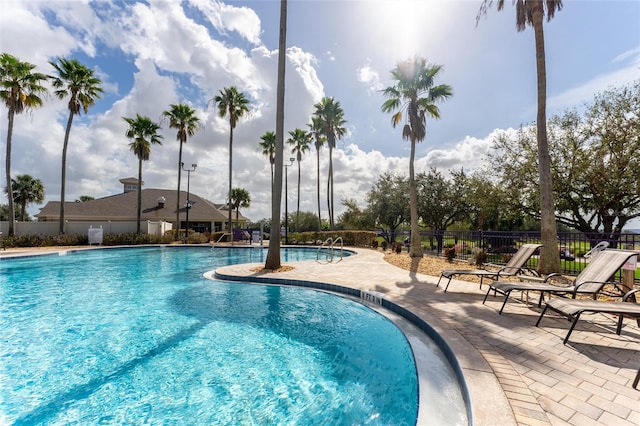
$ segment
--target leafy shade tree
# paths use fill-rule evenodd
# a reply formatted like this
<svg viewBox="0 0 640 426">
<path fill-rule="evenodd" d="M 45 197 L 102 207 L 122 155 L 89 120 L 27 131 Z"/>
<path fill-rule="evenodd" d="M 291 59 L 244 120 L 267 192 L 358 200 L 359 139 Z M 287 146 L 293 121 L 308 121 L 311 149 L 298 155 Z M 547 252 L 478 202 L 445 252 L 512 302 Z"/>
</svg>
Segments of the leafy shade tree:
<svg viewBox="0 0 640 426">
<path fill-rule="evenodd" d="M 230 87 L 220 90 L 219 94 L 211 100 L 217 105 L 219 117 L 223 118 L 228 116 L 230 126 L 229 147 L 229 196 L 228 203 L 230 206 L 232 202 L 231 197 L 232 192 L 232 157 L 233 135 L 233 131 L 236 127 L 238 121 L 248 110 L 249 101 L 241 91 L 240 93 L 234 85 Z M 228 210 L 228 232 L 232 234 L 231 211 L 231 207 Z"/>
<path fill-rule="evenodd" d="M 468 218 L 471 229 L 476 230 L 491 230 L 502 231 L 527 230 L 527 216 L 522 214 L 522 209 L 511 201 L 518 197 L 518 188 L 511 188 L 496 181 L 494 169 L 490 172 L 481 171 L 469 176 L 466 196 L 468 203 Z"/>
<path fill-rule="evenodd" d="M 198 128 L 200 122 L 199 118 L 194 114 L 197 112 L 186 104 L 171 104 L 169 110 L 163 112 L 163 116 L 168 123 L 169 127 L 177 130 L 176 138 L 179 143 L 178 174 L 178 182 L 176 196 L 176 226 L 175 239 L 179 240 L 180 219 L 179 221 L 180 209 L 180 191 L 182 164 L 182 158 L 183 146 L 187 141 L 188 137 L 193 136 Z"/>
<path fill-rule="evenodd" d="M 268 156 L 269 161 L 271 169 L 271 181 L 273 185 L 274 175 L 275 152 L 276 144 L 276 134 L 272 131 L 268 131 L 260 137 L 261 141 L 260 140 L 259 144 L 262 149 L 262 154 Z"/>
<path fill-rule="evenodd" d="M 318 219 L 318 232 L 322 229 L 321 209 L 320 198 L 320 151 L 323 146 L 326 142 L 326 138 L 322 132 L 322 124 L 320 118 L 314 115 L 311 119 L 312 123 L 308 125 L 310 129 L 309 130 L 314 140 L 314 144 L 316 151 L 316 158 L 317 168 L 316 172 L 317 176 L 317 197 Z"/>
<path fill-rule="evenodd" d="M 466 219 L 470 207 L 467 201 L 468 187 L 468 179 L 463 170 L 451 172 L 451 179 L 447 179 L 433 167 L 428 173 L 419 173 L 416 178 L 418 204 L 417 213 L 422 219 L 424 225 L 434 231 L 445 231 L 456 222 Z M 437 250 L 442 253 L 443 245 L 443 236 L 442 232 L 436 232 Z"/>
<path fill-rule="evenodd" d="M 409 200 L 408 181 L 406 177 L 389 173 L 385 173 L 379 177 L 378 181 L 373 186 L 366 196 L 367 206 L 367 210 L 375 224 L 375 226 L 380 228 L 383 232 L 383 237 L 390 243 L 394 242 L 396 231 L 401 225 L 405 224 L 410 215 L 409 204 Z"/>
<path fill-rule="evenodd" d="M 342 138 L 346 132 L 344 114 L 344 112 L 339 102 L 334 100 L 334 98 L 324 97 L 320 102 L 314 105 L 315 110 L 312 122 L 321 129 L 321 133 L 326 139 L 327 144 L 329 148 L 329 164 L 327 194 L 327 198 L 329 221 L 331 230 L 335 230 L 334 211 L 334 199 L 333 192 L 334 184 L 332 154 L 336 146 L 336 141 Z"/>
<path fill-rule="evenodd" d="M 341 204 L 347 209 L 338 217 L 339 223 L 343 229 L 366 230 L 375 228 L 375 222 L 371 214 L 368 209 L 363 209 L 359 207 L 355 199 L 344 199 Z"/>
<path fill-rule="evenodd" d="M 312 139 L 312 137 L 310 133 L 297 128 L 294 130 L 289 132 L 290 138 L 286 141 L 292 148 L 291 152 L 296 155 L 298 170 L 297 193 L 297 205 L 295 225 L 296 232 L 299 228 L 300 198 L 301 168 L 302 155 L 309 151 L 310 146 Z"/>
<path fill-rule="evenodd" d="M 20 114 L 30 109 L 41 106 L 43 102 L 39 94 L 46 93 L 47 89 L 41 84 L 47 79 L 46 75 L 34 71 L 35 65 L 21 61 L 7 53 L 1 53 L 0 58 L 0 98 L 8 111 L 8 120 L 5 163 L 5 189 L 12 186 L 11 171 L 12 138 L 15 114 Z M 13 236 L 15 232 L 15 209 L 13 197 L 8 197 L 8 218 L 9 224 L 8 235 Z"/>
<path fill-rule="evenodd" d="M 272 229 L 280 230 L 280 217 L 282 190 L 282 179 L 284 136 L 285 81 L 287 14 L 287 0 L 280 0 L 280 14 L 279 37 L 277 90 L 276 129 L 275 171 L 272 192 Z M 265 263 L 265 269 L 276 270 L 281 267 L 280 246 L 280 236 L 279 232 L 272 232 L 270 238 L 268 251 Z"/>
<path fill-rule="evenodd" d="M 317 225 L 318 219 L 315 213 L 302 211 L 300 212 L 290 213 L 288 220 L 292 222 L 297 216 L 299 221 L 297 232 L 316 230 L 315 229 Z M 296 217 L 293 217 L 295 213 Z M 284 214 L 283 219 L 284 221 Z"/>
<path fill-rule="evenodd" d="M 151 149 L 151 145 L 156 144 L 161 145 L 162 136 L 158 135 L 159 125 L 155 123 L 148 117 L 137 114 L 135 118 L 122 117 L 129 127 L 124 135 L 128 138 L 133 140 L 129 144 L 130 149 L 138 157 L 138 179 L 137 202 L 137 233 L 140 234 L 141 211 L 142 173 L 142 162 L 149 160 Z"/>
<path fill-rule="evenodd" d="M 557 200 L 557 223 L 585 233 L 594 234 L 594 238 L 610 240 L 631 220 L 640 216 L 640 158 L 637 154 L 640 150 L 640 80 L 631 85 L 597 94 L 593 103 L 586 105 L 583 116 L 574 110 L 566 111 L 563 115 L 552 117 L 548 124 L 553 187 Z M 535 126 L 521 128 L 517 135 L 501 134 L 494 142 L 494 153 L 490 157 L 491 163 L 506 188 L 515 188 L 511 198 L 519 209 L 534 218 L 539 218 L 537 178 L 537 143 Z"/>
<path fill-rule="evenodd" d="M 86 195 L 82 195 L 75 201 L 80 202 L 85 202 L 95 200 L 95 197 L 90 196 Z"/>
<path fill-rule="evenodd" d="M 251 198 L 249 193 L 246 189 L 240 188 L 233 188 L 231 194 L 229 198 L 231 201 L 231 208 L 236 210 L 236 222 L 238 221 L 239 213 L 239 208 L 246 208 L 250 207 L 251 202 Z"/>
<path fill-rule="evenodd" d="M 44 200 L 45 193 L 43 184 L 40 179 L 36 179 L 29 175 L 24 174 L 16 176 L 16 179 L 12 179 L 12 197 L 7 198 L 13 198 L 14 202 L 20 204 L 20 220 L 24 222 L 28 216 L 26 212 L 27 206 L 32 203 L 41 204 Z"/>
<path fill-rule="evenodd" d="M 94 75 L 94 71 L 85 66 L 75 59 L 58 58 L 57 61 L 50 61 L 57 74 L 52 80 L 55 95 L 61 100 L 69 97 L 68 106 L 69 114 L 65 131 L 62 155 L 61 178 L 60 213 L 59 218 L 59 234 L 64 233 L 64 220 L 66 177 L 66 163 L 69 138 L 73 120 L 75 115 L 80 115 L 83 110 L 86 115 L 90 107 L 94 105 L 96 101 L 100 99 L 103 90 L 101 86 L 101 80 Z"/>
<path fill-rule="evenodd" d="M 402 132 L 403 139 L 409 140 L 411 144 L 409 167 L 409 185 L 411 234 L 410 257 L 423 257 L 423 251 L 418 229 L 417 195 L 416 190 L 414 164 L 416 143 L 424 140 L 426 136 L 426 117 L 439 118 L 440 114 L 436 102 L 449 98 L 452 94 L 452 88 L 447 85 L 435 85 L 435 80 L 442 69 L 441 65 L 429 65 L 424 58 L 415 58 L 399 63 L 391 72 L 394 85 L 383 90 L 383 94 L 387 99 L 382 106 L 382 112 L 393 113 L 392 124 L 394 128 L 403 121 L 403 110 L 408 112 Z"/>
<path fill-rule="evenodd" d="M 551 174 L 551 164 L 547 134 L 546 101 L 547 92 L 546 85 L 546 62 L 543 21 L 546 13 L 547 21 L 551 20 L 557 11 L 562 9 L 562 0 L 519 0 L 514 2 L 516 9 L 516 25 L 517 31 L 524 31 L 528 25 L 533 28 L 535 41 L 537 77 L 537 111 L 536 126 L 539 184 L 539 197 L 542 243 L 544 244 L 540 251 L 540 259 L 538 267 L 538 273 L 547 274 L 560 271 L 560 260 L 558 256 L 557 230 L 555 218 L 555 207 L 553 195 L 553 184 Z M 477 19 L 486 14 L 493 3 L 493 0 L 484 0 L 480 8 Z M 504 0 L 496 0 L 498 12 L 504 8 Z"/>
</svg>

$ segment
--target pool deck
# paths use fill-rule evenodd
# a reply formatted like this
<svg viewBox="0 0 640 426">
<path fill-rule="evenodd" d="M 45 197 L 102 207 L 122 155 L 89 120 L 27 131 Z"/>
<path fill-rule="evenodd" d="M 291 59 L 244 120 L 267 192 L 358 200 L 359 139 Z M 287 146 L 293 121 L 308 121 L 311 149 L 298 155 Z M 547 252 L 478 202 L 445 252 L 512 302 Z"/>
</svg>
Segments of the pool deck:
<svg viewBox="0 0 640 426">
<path fill-rule="evenodd" d="M 640 391 L 631 387 L 640 363 L 640 329 L 634 320 L 625 319 L 621 337 L 615 334 L 615 321 L 603 315 L 591 316 L 578 324 L 566 346 L 562 342 L 570 325 L 566 320 L 547 314 L 538 329 L 535 325 L 540 312 L 536 306 L 530 307 L 511 299 L 501 316 L 497 313 L 503 298 L 490 296 L 486 304 L 481 304 L 486 291 L 481 291 L 475 283 L 453 280 L 446 294 L 442 286 L 436 287 L 437 277 L 418 274 L 398 268 L 384 261 L 382 252 L 357 248 L 357 255 L 346 257 L 338 263 L 323 263 L 312 261 L 285 263 L 295 269 L 279 273 L 259 274 L 253 271 L 264 264 L 245 264 L 223 267 L 216 270 L 216 274 L 242 280 L 260 277 L 279 280 L 317 282 L 382 293 L 385 299 L 407 309 L 428 323 L 443 337 L 458 359 L 468 386 L 475 425 L 640 425 Z"/>
</svg>

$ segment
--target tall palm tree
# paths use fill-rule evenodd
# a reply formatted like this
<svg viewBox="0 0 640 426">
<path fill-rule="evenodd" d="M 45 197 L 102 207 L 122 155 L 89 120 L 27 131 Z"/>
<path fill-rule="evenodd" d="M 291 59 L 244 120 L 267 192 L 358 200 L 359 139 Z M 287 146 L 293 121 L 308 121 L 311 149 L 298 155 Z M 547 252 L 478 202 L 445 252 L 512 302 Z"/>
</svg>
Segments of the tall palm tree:
<svg viewBox="0 0 640 426">
<path fill-rule="evenodd" d="M 288 144 L 292 146 L 291 154 L 296 154 L 296 157 L 298 168 L 297 197 L 297 205 L 295 229 L 298 231 L 299 216 L 300 210 L 300 192 L 301 172 L 301 168 L 300 164 L 302 159 L 302 155 L 306 152 L 308 152 L 312 139 L 311 133 L 305 131 L 298 128 L 289 132 L 290 137 L 287 141 Z"/>
<path fill-rule="evenodd" d="M 138 179 L 137 202 L 137 233 L 140 234 L 141 210 L 142 162 L 149 159 L 152 144 L 156 144 L 161 145 L 162 136 L 157 133 L 160 128 L 160 126 L 152 121 L 149 117 L 143 116 L 136 114 L 136 118 L 131 118 L 123 117 L 124 121 L 128 123 L 129 127 L 125 133 L 126 137 L 133 140 L 129 144 L 130 149 L 138 157 Z"/>
<path fill-rule="evenodd" d="M 237 187 L 232 189 L 231 196 L 229 197 L 231 201 L 231 209 L 235 209 L 236 213 L 236 222 L 238 221 L 239 215 L 239 208 L 246 208 L 250 207 L 251 199 L 249 192 L 245 189 Z"/>
<path fill-rule="evenodd" d="M 327 192 L 327 199 L 330 228 L 335 230 L 334 211 L 334 200 L 333 191 L 334 187 L 332 154 L 333 150 L 336 146 L 336 140 L 340 140 L 346 132 L 344 114 L 339 102 L 335 101 L 334 98 L 324 97 L 320 102 L 314 105 L 316 109 L 314 113 L 322 130 L 322 134 L 326 137 L 327 144 L 329 148 L 329 166 Z"/>
<path fill-rule="evenodd" d="M 182 165 L 182 156 L 183 146 L 187 141 L 188 138 L 194 135 L 199 125 L 200 120 L 195 114 L 195 110 L 185 104 L 171 104 L 170 109 L 163 112 L 163 116 L 168 122 L 170 128 L 177 129 L 177 133 L 176 138 L 179 143 L 178 174 L 178 180 L 176 198 L 176 226 L 175 239 L 179 240 L 180 219 L 179 221 L 180 207 L 180 189 Z"/>
<path fill-rule="evenodd" d="M 83 110 L 86 115 L 90 106 L 93 106 L 103 92 L 101 80 L 94 75 L 94 71 L 85 66 L 75 59 L 57 58 L 57 62 L 53 60 L 49 62 L 54 68 L 57 73 L 57 77 L 53 77 L 52 83 L 54 88 L 54 94 L 61 100 L 69 96 L 68 106 L 69 114 L 65 131 L 62 155 L 61 188 L 59 226 L 59 234 L 64 233 L 65 190 L 66 186 L 66 160 L 69 137 L 74 116 L 80 115 Z"/>
<path fill-rule="evenodd" d="M 242 92 L 239 92 L 235 85 L 221 90 L 220 93 L 211 100 L 217 105 L 219 117 L 223 118 L 228 116 L 230 126 L 229 149 L 229 189 L 228 196 L 231 197 L 232 185 L 232 155 L 233 133 L 238 121 L 248 110 L 249 101 Z M 228 202 L 228 232 L 232 234 L 231 211 L 231 200 L 229 197 Z"/>
<path fill-rule="evenodd" d="M 442 68 L 440 65 L 429 65 L 424 58 L 414 58 L 399 63 L 391 72 L 394 85 L 383 90 L 383 94 L 387 99 L 382 106 L 382 111 L 393 113 L 392 124 L 394 128 L 402 122 L 403 110 L 408 111 L 402 133 L 403 139 L 409 140 L 411 144 L 409 170 L 410 213 L 411 231 L 410 257 L 423 257 L 423 251 L 418 229 L 417 198 L 414 164 L 416 143 L 424 140 L 426 136 L 426 115 L 436 119 L 440 117 L 440 113 L 436 103 L 451 96 L 453 91 L 449 85 L 435 85 L 435 80 Z"/>
<path fill-rule="evenodd" d="M 268 131 L 260 137 L 261 141 L 259 144 L 262 149 L 262 154 L 268 156 L 271 168 L 271 181 L 273 185 L 274 173 L 275 154 L 276 144 L 276 134 L 272 131 Z"/>
<path fill-rule="evenodd" d="M 516 9 L 516 25 L 517 31 L 524 31 L 528 25 L 533 27 L 535 42 L 537 77 L 537 116 L 536 123 L 537 129 L 538 163 L 541 217 L 541 234 L 543 246 L 541 249 L 538 270 L 542 275 L 560 271 L 560 260 L 558 254 L 557 229 L 555 217 L 555 206 L 551 174 L 551 163 L 548 144 L 546 120 L 546 63 L 543 22 L 546 10 L 547 21 L 551 20 L 557 11 L 562 10 L 562 0 L 519 0 L 514 2 Z M 477 19 L 486 14 L 494 0 L 483 0 Z M 497 8 L 499 12 L 504 6 L 504 0 L 497 0 Z"/>
<path fill-rule="evenodd" d="M 269 246 L 265 262 L 265 269 L 276 270 L 281 267 L 280 246 L 281 241 L 279 232 L 272 232 L 280 229 L 280 219 L 282 188 L 283 149 L 284 143 L 284 118 L 285 96 L 286 42 L 287 20 L 287 0 L 280 0 L 280 14 L 277 87 L 276 129 L 275 170 L 272 191 L 272 230 L 269 241 Z"/>
<path fill-rule="evenodd" d="M 322 229 L 321 211 L 320 200 L 320 150 L 326 142 L 326 138 L 322 132 L 321 120 L 316 116 L 311 117 L 312 123 L 308 125 L 310 129 L 310 132 L 315 141 L 316 156 L 317 164 L 317 196 L 318 218 L 318 232 Z"/>
<path fill-rule="evenodd" d="M 8 121 L 6 145 L 5 170 L 6 188 L 11 187 L 11 162 L 12 136 L 14 121 L 14 116 L 32 108 L 41 106 L 44 102 L 38 95 L 42 93 L 46 93 L 47 89 L 41 84 L 47 79 L 46 75 L 34 71 L 35 65 L 21 61 L 7 53 L 1 53 L 0 58 L 0 98 L 8 110 Z M 15 209 L 13 197 L 8 197 L 8 215 L 9 224 L 8 235 L 13 237 L 15 230 Z"/>
<path fill-rule="evenodd" d="M 7 198 L 12 198 L 15 202 L 20 204 L 21 221 L 25 222 L 27 204 L 34 203 L 39 204 L 43 202 L 45 194 L 44 190 L 44 186 L 41 180 L 26 174 L 16 176 L 16 179 L 12 179 L 12 196 Z"/>
</svg>

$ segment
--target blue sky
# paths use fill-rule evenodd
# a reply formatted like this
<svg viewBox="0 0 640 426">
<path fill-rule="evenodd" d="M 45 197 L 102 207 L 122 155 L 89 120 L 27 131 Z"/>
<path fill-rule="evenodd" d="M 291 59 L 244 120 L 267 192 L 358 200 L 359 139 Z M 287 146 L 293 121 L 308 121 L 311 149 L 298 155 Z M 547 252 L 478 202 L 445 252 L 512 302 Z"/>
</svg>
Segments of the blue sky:
<svg viewBox="0 0 640 426">
<path fill-rule="evenodd" d="M 259 136 L 275 128 L 275 104 L 279 1 L 220 1 L 206 0 L 136 2 L 4 0 L 0 22 L 0 50 L 37 65 L 40 72 L 53 73 L 48 61 L 58 57 L 73 57 L 95 70 L 104 83 L 105 95 L 87 114 L 75 119 L 69 143 L 66 198 L 70 202 L 82 195 L 103 197 L 123 190 L 117 179 L 137 175 L 137 158 L 129 151 L 123 116 L 147 115 L 157 121 L 170 104 L 187 102 L 197 110 L 203 126 L 184 148 L 183 162 L 199 164 L 196 172 L 191 174 L 191 191 L 216 202 L 225 200 L 228 183 L 228 123 L 206 104 L 222 88 L 235 85 L 251 99 L 251 114 L 240 121 L 234 133 L 233 184 L 249 190 L 253 205 L 243 213 L 254 220 L 270 216 L 270 167 L 258 148 Z M 305 128 L 315 104 L 324 96 L 333 96 L 344 108 L 348 131 L 334 153 L 336 201 L 352 197 L 363 204 L 366 193 L 382 172 L 408 173 L 409 145 L 391 125 L 390 116 L 381 112 L 381 89 L 390 85 L 389 72 L 400 61 L 415 55 L 444 66 L 439 82 L 452 85 L 454 96 L 440 105 L 442 119 L 428 121 L 427 139 L 418 146 L 416 165 L 418 172 L 433 167 L 443 170 L 480 168 L 496 131 L 514 129 L 535 121 L 536 101 L 535 49 L 532 29 L 516 32 L 514 6 L 507 0 L 503 11 L 492 10 L 476 23 L 480 0 L 453 1 L 313 1 L 289 0 L 286 129 Z M 589 102 L 595 93 L 640 78 L 640 1 L 566 1 L 563 8 L 545 27 L 548 88 L 548 116 Z M 50 96 L 43 107 L 18 117 L 15 121 L 12 162 L 12 175 L 27 173 L 45 182 L 46 200 L 59 200 L 61 155 L 67 112 L 65 103 Z M 163 126 L 164 144 L 154 148 L 143 168 L 144 187 L 176 189 L 178 148 L 174 131 Z M 301 161 L 301 211 L 316 211 L 315 149 Z M 297 164 L 289 169 L 289 207 L 296 205 Z M 321 181 L 324 192 L 328 162 L 326 150 L 321 153 Z M 5 152 L 7 122 L 0 119 L 0 151 Z M 31 206 L 30 213 L 38 213 L 38 206 Z"/>
</svg>

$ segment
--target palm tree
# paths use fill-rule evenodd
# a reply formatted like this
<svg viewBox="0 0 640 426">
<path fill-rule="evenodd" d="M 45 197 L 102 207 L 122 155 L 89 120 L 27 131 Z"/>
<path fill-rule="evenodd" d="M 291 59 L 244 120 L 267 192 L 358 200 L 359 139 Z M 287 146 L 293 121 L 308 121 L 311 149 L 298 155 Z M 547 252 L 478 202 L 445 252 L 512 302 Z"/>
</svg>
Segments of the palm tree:
<svg viewBox="0 0 640 426">
<path fill-rule="evenodd" d="M 245 189 L 241 188 L 233 188 L 231 192 L 231 196 L 229 198 L 231 201 L 231 209 L 236 209 L 236 222 L 238 221 L 239 215 L 239 208 L 246 208 L 250 207 L 251 199 L 249 192 Z"/>
<path fill-rule="evenodd" d="M 90 106 L 93 106 L 103 92 L 101 85 L 101 80 L 94 75 L 94 71 L 85 66 L 75 59 L 58 58 L 57 62 L 49 61 L 59 76 L 53 78 L 52 82 L 54 89 L 54 94 L 61 100 L 69 96 L 68 104 L 69 116 L 67 122 L 63 144 L 62 159 L 61 188 L 59 226 L 59 234 L 64 233 L 64 218 L 65 198 L 66 176 L 66 160 L 69 137 L 74 116 L 80 115 L 82 110 L 86 115 Z"/>
<path fill-rule="evenodd" d="M 310 132 L 315 141 L 316 156 L 317 162 L 317 196 L 318 218 L 318 232 L 322 229 L 321 211 L 320 200 L 320 150 L 326 141 L 326 137 L 322 133 L 321 120 L 316 116 L 311 117 L 312 123 L 308 125 L 310 129 Z"/>
<path fill-rule="evenodd" d="M 187 105 L 183 104 L 171 104 L 170 109 L 162 113 L 164 117 L 168 122 L 170 128 L 178 129 L 176 137 L 179 143 L 178 174 L 178 181 L 176 197 L 176 226 L 175 239 L 179 240 L 180 219 L 179 221 L 180 207 L 180 189 L 182 165 L 182 156 L 183 144 L 187 143 L 187 138 L 194 135 L 199 125 L 200 119 L 194 115 L 196 111 Z"/>
<path fill-rule="evenodd" d="M 435 103 L 451 96 L 453 91 L 449 85 L 435 85 L 435 80 L 442 68 L 440 65 L 429 65 L 424 58 L 414 58 L 399 63 L 391 72 L 394 85 L 383 90 L 383 94 L 387 99 L 382 106 L 382 112 L 393 112 L 392 123 L 394 129 L 402 120 L 403 112 L 406 108 L 407 114 L 401 137 L 410 141 L 411 145 L 409 168 L 410 211 L 411 233 L 410 257 L 423 257 L 423 251 L 418 229 L 417 198 L 414 165 L 416 143 L 424 140 L 426 136 L 426 115 L 436 119 L 440 117 L 439 109 Z"/>
<path fill-rule="evenodd" d="M 312 139 L 311 133 L 305 131 L 298 128 L 289 132 L 290 137 L 286 142 L 292 146 L 292 154 L 296 154 L 296 158 L 298 167 L 297 199 L 297 207 L 295 228 L 298 232 L 299 215 L 300 211 L 300 192 L 301 172 L 301 168 L 300 164 L 302 159 L 302 155 L 309 150 Z"/>
<path fill-rule="evenodd" d="M 555 218 L 555 206 L 551 174 L 551 163 L 548 144 L 546 120 L 546 64 L 543 23 L 546 9 L 547 21 L 551 20 L 557 11 L 562 10 L 562 0 L 519 0 L 515 3 L 516 9 L 516 25 L 517 31 L 523 31 L 529 25 L 533 27 L 535 42 L 537 77 L 537 116 L 536 123 L 537 129 L 538 163 L 541 217 L 541 237 L 543 245 L 540 252 L 540 261 L 537 269 L 542 275 L 560 271 L 560 260 L 558 255 L 557 228 Z M 493 0 L 484 0 L 478 13 L 477 20 L 486 13 L 493 3 Z M 497 0 L 497 8 L 499 12 L 504 6 L 504 0 Z"/>
<path fill-rule="evenodd" d="M 0 55 L 0 98 L 8 110 L 8 121 L 5 164 L 6 180 L 6 188 L 11 187 L 11 157 L 14 116 L 32 108 L 42 106 L 43 102 L 38 94 L 48 91 L 41 83 L 48 78 L 45 74 L 34 72 L 35 65 L 21 61 L 6 52 Z M 8 216 L 9 224 L 8 235 L 13 237 L 15 225 L 15 209 L 13 197 L 8 197 Z"/>
<path fill-rule="evenodd" d="M 262 154 L 268 156 L 271 168 L 271 181 L 273 185 L 274 173 L 275 154 L 276 142 L 276 134 L 272 131 L 268 131 L 260 137 L 261 141 L 259 144 L 262 149 Z"/>
<path fill-rule="evenodd" d="M 271 230 L 280 230 L 280 219 L 282 188 L 283 149 L 284 143 L 284 118 L 285 96 L 286 42 L 287 20 L 287 0 L 281 0 L 280 17 L 277 90 L 276 127 L 275 172 L 272 188 L 272 223 Z M 280 246 L 280 232 L 271 232 L 268 251 L 265 262 L 265 269 L 276 270 L 281 267 Z"/>
<path fill-rule="evenodd" d="M 29 175 L 25 174 L 23 175 L 18 175 L 16 179 L 12 179 L 12 196 L 7 198 L 12 198 L 15 202 L 20 204 L 21 221 L 25 222 L 27 204 L 34 203 L 39 204 L 43 202 L 45 194 L 44 191 L 44 185 L 40 179 L 36 179 Z"/>
<path fill-rule="evenodd" d="M 219 117 L 223 118 L 228 115 L 230 127 L 229 148 L 229 191 L 228 195 L 231 196 L 232 186 L 232 155 L 233 133 L 238 121 L 248 110 L 249 101 L 241 91 L 240 93 L 234 85 L 219 91 L 221 92 L 211 100 L 217 105 Z M 228 222 L 229 233 L 232 234 L 231 211 L 231 206 L 228 209 Z M 229 206 L 231 205 L 231 200 L 229 197 L 228 202 Z"/>
<path fill-rule="evenodd" d="M 122 117 L 130 126 L 125 133 L 126 137 L 133 140 L 129 145 L 130 149 L 137 157 L 139 162 L 137 200 L 137 233 L 140 234 L 141 208 L 142 162 L 149 159 L 152 144 L 156 144 L 161 145 L 162 136 L 157 133 L 160 128 L 160 126 L 152 121 L 149 117 L 143 116 L 136 114 L 136 119 L 132 118 Z"/>
<path fill-rule="evenodd" d="M 335 101 L 334 98 L 324 97 L 320 102 L 314 105 L 316 109 L 314 115 L 318 121 L 322 133 L 326 138 L 329 149 L 329 166 L 327 192 L 327 198 L 330 229 L 335 229 L 334 215 L 333 178 L 333 169 L 332 156 L 333 150 L 336 146 L 336 140 L 340 140 L 346 132 L 344 114 L 339 102 Z"/>
</svg>

